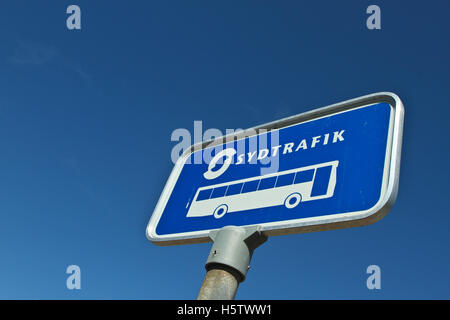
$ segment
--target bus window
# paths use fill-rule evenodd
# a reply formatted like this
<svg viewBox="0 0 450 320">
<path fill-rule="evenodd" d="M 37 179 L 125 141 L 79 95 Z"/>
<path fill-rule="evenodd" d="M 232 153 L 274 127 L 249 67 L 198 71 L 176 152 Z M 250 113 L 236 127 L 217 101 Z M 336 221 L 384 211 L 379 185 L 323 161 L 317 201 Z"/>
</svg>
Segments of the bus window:
<svg viewBox="0 0 450 320">
<path fill-rule="evenodd" d="M 240 194 L 242 187 L 243 183 L 237 183 L 235 184 L 229 185 L 227 190 L 226 193 L 227 196 L 230 195 Z"/>
<path fill-rule="evenodd" d="M 261 179 L 261 181 L 259 185 L 258 190 L 261 190 L 273 188 L 275 186 L 276 178 L 277 177 L 271 177 L 267 178 Z"/>
<path fill-rule="evenodd" d="M 210 198 L 211 192 L 212 194 L 213 189 L 206 189 L 199 191 L 196 201 L 206 200 Z"/>
<path fill-rule="evenodd" d="M 314 196 L 326 195 L 328 187 L 331 173 L 332 169 L 332 166 L 327 166 L 325 167 L 321 167 L 316 169 L 316 173 L 311 194 L 312 198 Z"/>
<path fill-rule="evenodd" d="M 314 169 L 309 169 L 311 170 L 299 171 L 297 172 L 294 183 L 296 184 L 298 183 L 309 182 L 313 180 L 314 173 Z"/>
<path fill-rule="evenodd" d="M 279 187 L 288 185 L 293 184 L 294 177 L 295 173 L 288 173 L 290 174 L 279 175 L 277 181 L 276 186 Z"/>
<path fill-rule="evenodd" d="M 227 186 L 224 186 L 215 188 L 214 189 L 212 193 L 211 198 L 215 198 L 222 197 L 224 196 L 227 188 Z"/>
<path fill-rule="evenodd" d="M 256 190 L 258 186 L 259 180 L 251 180 L 253 181 L 249 181 L 245 182 L 243 187 L 242 192 L 243 193 L 249 192 L 256 191 Z"/>
</svg>

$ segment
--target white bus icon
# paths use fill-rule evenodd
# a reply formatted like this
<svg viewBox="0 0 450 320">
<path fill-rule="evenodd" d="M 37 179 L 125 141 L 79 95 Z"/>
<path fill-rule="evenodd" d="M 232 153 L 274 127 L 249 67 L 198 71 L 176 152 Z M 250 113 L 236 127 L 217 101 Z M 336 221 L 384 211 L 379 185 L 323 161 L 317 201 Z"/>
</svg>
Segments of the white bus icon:
<svg viewBox="0 0 450 320">
<path fill-rule="evenodd" d="M 339 162 L 338 160 L 275 173 L 198 188 L 186 217 L 200 217 L 212 215 L 216 218 L 221 218 L 227 213 L 283 205 L 289 209 L 295 208 L 302 202 L 327 198 L 332 197 L 334 193 L 336 182 L 336 174 Z"/>
</svg>

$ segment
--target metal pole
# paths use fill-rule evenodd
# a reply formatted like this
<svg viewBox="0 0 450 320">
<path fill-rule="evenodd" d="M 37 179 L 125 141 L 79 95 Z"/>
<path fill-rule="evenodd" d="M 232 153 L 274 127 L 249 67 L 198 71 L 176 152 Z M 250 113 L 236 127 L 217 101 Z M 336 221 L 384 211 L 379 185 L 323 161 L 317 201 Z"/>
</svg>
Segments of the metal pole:
<svg viewBox="0 0 450 320">
<path fill-rule="evenodd" d="M 199 300 L 233 300 L 236 294 L 239 283 L 236 277 L 231 273 L 224 270 L 218 269 L 212 269 L 207 272 L 205 277 L 201 288 L 197 298 Z"/>
<path fill-rule="evenodd" d="M 209 255 L 205 266 L 207 273 L 205 277 L 197 299 L 200 300 L 232 300 L 235 296 L 240 282 L 244 281 L 249 268 L 249 264 L 253 253 L 255 249 L 267 240 L 267 236 L 263 234 L 258 226 L 250 227 L 246 227 L 226 226 L 219 230 L 210 232 L 210 237 L 214 242 Z"/>
</svg>

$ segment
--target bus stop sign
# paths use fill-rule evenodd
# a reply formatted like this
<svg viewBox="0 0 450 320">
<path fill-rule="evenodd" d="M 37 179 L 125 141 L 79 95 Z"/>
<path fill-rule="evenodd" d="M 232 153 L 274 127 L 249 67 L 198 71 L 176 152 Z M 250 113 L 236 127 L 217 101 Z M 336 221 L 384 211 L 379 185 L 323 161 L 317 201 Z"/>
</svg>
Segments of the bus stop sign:
<svg viewBox="0 0 450 320">
<path fill-rule="evenodd" d="M 366 225 L 381 219 L 393 205 L 397 195 L 404 113 L 403 104 L 394 93 L 383 92 L 362 97 L 314 110 L 192 146 L 177 160 L 146 229 L 148 239 L 158 245 L 167 245 L 210 241 L 209 232 L 229 225 L 238 226 L 258 226 L 267 236 L 295 233 L 318 231 Z"/>
</svg>

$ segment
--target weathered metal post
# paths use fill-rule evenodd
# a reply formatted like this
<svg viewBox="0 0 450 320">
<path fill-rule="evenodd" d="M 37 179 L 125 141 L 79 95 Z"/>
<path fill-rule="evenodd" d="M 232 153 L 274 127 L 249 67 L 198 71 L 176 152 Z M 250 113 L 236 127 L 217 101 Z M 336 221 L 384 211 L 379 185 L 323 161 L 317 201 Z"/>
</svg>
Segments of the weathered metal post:
<svg viewBox="0 0 450 320">
<path fill-rule="evenodd" d="M 249 264 L 253 253 L 255 249 L 267 240 L 267 236 L 263 234 L 258 226 L 246 227 L 226 226 L 219 230 L 210 232 L 210 237 L 214 242 L 209 255 L 205 266 L 207 273 L 205 277 L 197 299 L 200 300 L 232 300 L 235 296 L 240 282 L 244 281 L 249 268 Z"/>
</svg>

